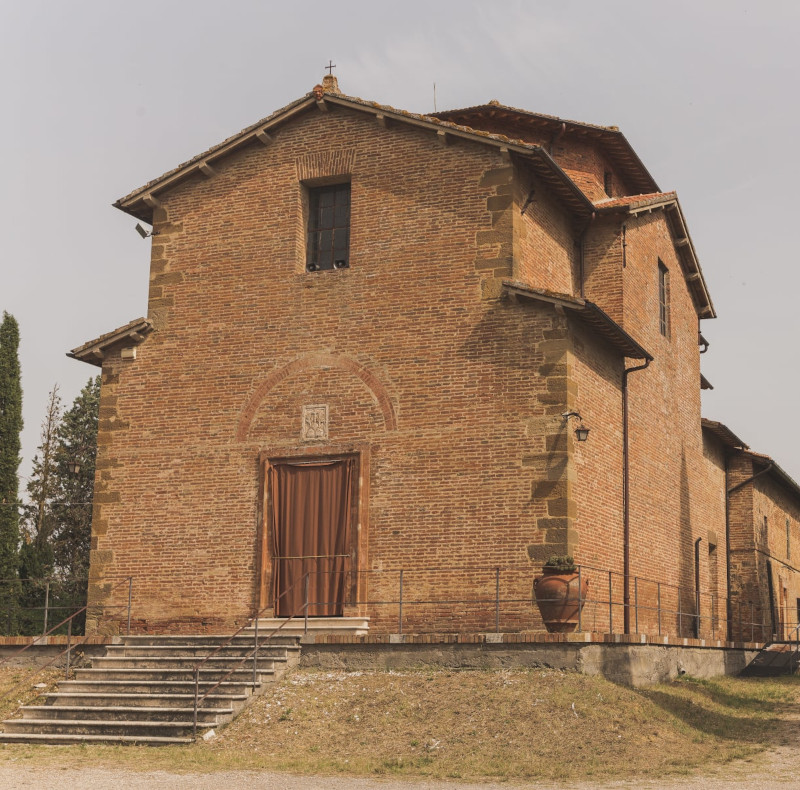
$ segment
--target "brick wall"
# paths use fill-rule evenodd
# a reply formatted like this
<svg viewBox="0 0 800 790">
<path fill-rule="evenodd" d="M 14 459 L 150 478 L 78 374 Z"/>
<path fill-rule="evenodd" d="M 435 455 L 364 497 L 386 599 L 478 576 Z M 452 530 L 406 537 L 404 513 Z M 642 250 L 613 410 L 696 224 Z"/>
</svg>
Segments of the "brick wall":
<svg viewBox="0 0 800 790">
<path fill-rule="evenodd" d="M 134 625 L 141 630 L 219 628 L 243 621 L 257 597 L 264 524 L 263 458 L 368 451 L 367 505 L 360 517 L 359 592 L 372 600 L 395 601 L 399 569 L 406 572 L 406 629 L 435 617 L 450 629 L 482 629 L 493 623 L 493 606 L 422 607 L 410 601 L 464 597 L 465 583 L 494 586 L 497 566 L 502 568 L 503 597 L 519 601 L 509 606 L 509 627 L 534 628 L 539 620 L 529 601 L 533 570 L 525 548 L 538 540 L 562 542 L 566 492 L 557 484 L 566 474 L 562 459 L 549 456 L 566 398 L 566 378 L 560 369 L 566 349 L 567 322 L 550 306 L 537 307 L 501 298 L 500 280 L 512 274 L 512 200 L 508 164 L 495 149 L 469 143 L 440 144 L 433 134 L 405 127 L 385 129 L 361 114 L 336 109 L 324 114 L 315 111 L 281 129 L 270 146 L 255 145 L 214 165 L 214 178 L 195 177 L 160 197 L 152 259 L 149 313 L 157 325 L 132 363 L 112 354 L 105 360 L 91 598 L 94 605 L 123 605 L 125 595 L 108 587 L 125 576 L 134 575 Z M 305 273 L 302 178 L 351 177 L 352 225 L 350 269 Z M 315 444 L 300 441 L 300 415 L 303 404 L 329 405 L 329 439 Z M 370 610 L 375 629 L 395 630 L 396 606 Z M 107 611 L 97 627 L 113 629 L 113 611 Z"/>
<path fill-rule="evenodd" d="M 580 293 L 579 229 L 542 183 L 495 148 L 434 133 L 333 106 L 325 114 L 314 109 L 276 130 L 269 146 L 258 143 L 214 163 L 212 177 L 197 175 L 159 195 L 152 252 L 148 314 L 156 326 L 131 362 L 112 352 L 104 360 L 90 591 L 91 627 L 113 632 L 128 601 L 124 578 L 134 576 L 134 626 L 139 630 L 219 630 L 244 621 L 270 587 L 269 494 L 263 479 L 271 459 L 349 454 L 359 459 L 351 592 L 346 613 L 368 614 L 375 632 L 397 631 L 402 570 L 403 630 L 478 631 L 494 627 L 494 597 L 501 590 L 504 631 L 542 628 L 530 598 L 534 570 L 550 554 L 571 553 L 593 573 L 586 627 L 619 629 L 622 618 L 622 359 L 619 353 L 555 305 L 505 295 L 501 282 L 510 276 L 547 291 Z M 583 270 L 585 293 L 656 357 L 648 368 L 629 376 L 631 568 L 640 605 L 630 621 L 641 631 L 688 634 L 696 616 L 694 550 L 700 540 L 700 587 L 724 586 L 724 508 L 720 510 L 720 459 L 701 445 L 697 319 L 662 211 L 637 217 L 599 217 L 585 234 Z M 352 185 L 350 268 L 316 273 L 305 272 L 307 186 L 345 179 Z M 600 151 L 567 135 L 556 146 L 557 157 L 592 198 L 608 164 Z M 328 437 L 313 442 L 301 439 L 301 409 L 312 404 L 328 406 Z M 658 259 L 670 270 L 670 333 L 662 337 L 658 319 Z M 578 444 L 561 414 L 577 409 L 591 430 L 589 442 Z M 701 600 L 700 633 L 709 636 L 713 626 L 711 597 Z M 619 229 L 624 219 L 628 246 L 624 257 Z M 607 609 L 608 570 L 615 607 Z M 653 605 L 660 594 L 664 611 L 659 618 Z"/>
</svg>

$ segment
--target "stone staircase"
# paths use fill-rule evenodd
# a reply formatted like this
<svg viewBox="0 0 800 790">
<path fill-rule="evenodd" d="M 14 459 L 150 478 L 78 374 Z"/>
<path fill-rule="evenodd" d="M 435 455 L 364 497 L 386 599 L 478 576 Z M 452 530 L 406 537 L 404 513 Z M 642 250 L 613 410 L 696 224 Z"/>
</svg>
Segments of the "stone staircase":
<svg viewBox="0 0 800 790">
<path fill-rule="evenodd" d="M 795 650 L 796 642 L 772 642 L 762 649 L 753 660 L 739 674 L 743 677 L 770 677 L 792 674 L 798 671 L 798 656 Z"/>
<path fill-rule="evenodd" d="M 43 704 L 24 706 L 20 717 L 4 721 L 0 742 L 59 744 L 86 742 L 157 744 L 185 744 L 193 741 L 194 666 L 227 640 L 228 636 L 129 636 L 108 647 L 104 656 L 92 659 L 90 668 L 76 669 L 74 679 L 60 682 L 57 691 L 43 696 Z M 257 695 L 299 660 L 299 636 L 260 637 L 255 689 L 253 685 L 253 663 L 250 659 L 201 702 L 197 719 L 199 732 L 228 722 Z M 210 689 L 245 656 L 253 651 L 254 637 L 252 629 L 247 629 L 211 658 L 199 672 L 199 692 L 201 696 Z"/>
</svg>

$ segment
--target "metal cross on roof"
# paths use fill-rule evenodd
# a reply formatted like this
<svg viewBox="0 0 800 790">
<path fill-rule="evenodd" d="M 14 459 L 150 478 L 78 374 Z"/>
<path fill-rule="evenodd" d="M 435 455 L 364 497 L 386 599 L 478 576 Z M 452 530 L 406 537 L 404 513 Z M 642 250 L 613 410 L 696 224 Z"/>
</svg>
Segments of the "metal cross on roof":
<svg viewBox="0 0 800 790">
<path fill-rule="evenodd" d="M 325 67 L 329 72 L 332 76 L 332 71 L 335 67 L 336 69 L 336 64 L 332 64 L 332 60 L 329 59 L 329 65 Z"/>
</svg>

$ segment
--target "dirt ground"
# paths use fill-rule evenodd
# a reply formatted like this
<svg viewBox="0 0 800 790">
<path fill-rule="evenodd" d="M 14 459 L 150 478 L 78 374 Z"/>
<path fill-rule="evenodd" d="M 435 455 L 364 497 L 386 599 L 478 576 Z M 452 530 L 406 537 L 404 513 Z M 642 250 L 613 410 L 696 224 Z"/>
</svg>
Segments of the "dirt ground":
<svg viewBox="0 0 800 790">
<path fill-rule="evenodd" d="M 66 769 L 9 763 L 0 764 L 0 787 L 11 789 L 61 790 L 65 787 L 78 787 L 88 790 L 225 790 L 240 788 L 255 790 L 503 790 L 514 787 L 542 790 L 602 790 L 613 788 L 657 788 L 661 790 L 687 790 L 701 787 L 705 790 L 738 790 L 745 785 L 751 790 L 774 788 L 781 790 L 800 789 L 800 750 L 794 745 L 773 750 L 751 762 L 739 761 L 711 773 L 665 780 L 656 779 L 604 782 L 530 783 L 480 783 L 455 781 L 407 780 L 362 778 L 292 776 L 268 772 L 234 771 L 198 774 L 194 773 L 178 774 L 100 768 Z"/>
</svg>

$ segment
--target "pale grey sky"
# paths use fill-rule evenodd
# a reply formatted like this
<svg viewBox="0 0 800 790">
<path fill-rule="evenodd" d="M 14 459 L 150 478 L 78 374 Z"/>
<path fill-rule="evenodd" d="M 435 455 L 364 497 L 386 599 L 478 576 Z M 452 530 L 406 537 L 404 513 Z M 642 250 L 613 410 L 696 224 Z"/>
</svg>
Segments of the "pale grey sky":
<svg viewBox="0 0 800 790">
<path fill-rule="evenodd" d="M 726 0 L 651 2 L 569 0 L 381 2 L 286 2 L 141 0 L 134 4 L 101 0 L 0 0 L 0 73 L 3 113 L 0 141 L 5 152 L 0 179 L 0 306 L 20 320 L 25 419 L 23 475 L 35 450 L 48 391 L 57 381 L 68 404 L 96 369 L 65 357 L 65 351 L 145 313 L 150 245 L 134 232 L 135 221 L 110 206 L 115 199 L 312 89 L 331 57 L 343 92 L 418 112 L 431 112 L 435 81 L 439 110 L 497 100 L 510 105 L 592 123 L 619 125 L 663 190 L 677 189 L 719 317 L 702 325 L 712 347 L 703 357 L 703 372 L 716 388 L 704 394 L 704 416 L 724 422 L 754 449 L 768 454 L 800 481 L 800 446 L 796 419 L 800 272 L 795 244 L 794 190 L 800 179 L 796 148 L 800 133 L 798 98 L 800 3 Z"/>
</svg>

